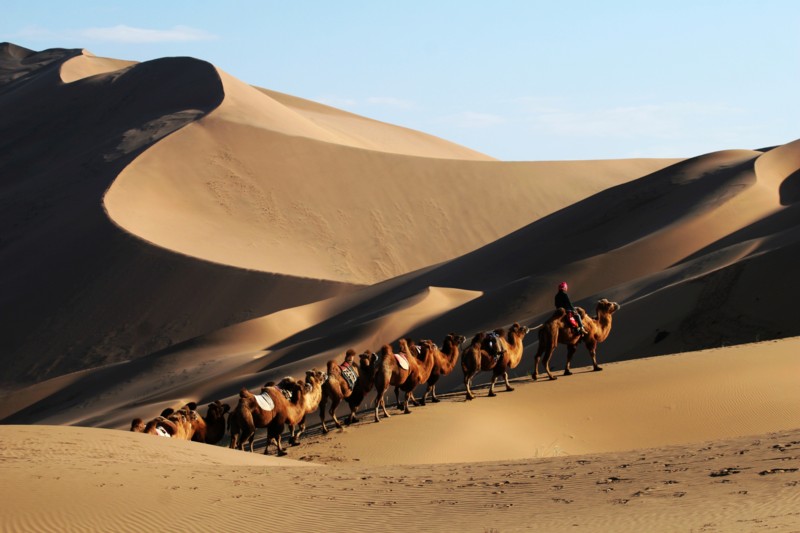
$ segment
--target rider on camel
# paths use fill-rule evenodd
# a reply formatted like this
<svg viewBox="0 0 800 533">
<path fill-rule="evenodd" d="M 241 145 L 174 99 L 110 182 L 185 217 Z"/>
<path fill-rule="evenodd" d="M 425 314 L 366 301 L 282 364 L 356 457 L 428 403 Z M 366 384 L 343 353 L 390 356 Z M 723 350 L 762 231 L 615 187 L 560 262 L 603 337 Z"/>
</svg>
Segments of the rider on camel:
<svg viewBox="0 0 800 533">
<path fill-rule="evenodd" d="M 578 331 L 580 334 L 584 334 L 588 333 L 583 326 L 581 315 L 576 311 L 567 293 L 568 287 L 567 282 L 561 282 L 558 286 L 558 291 L 556 294 L 554 299 L 556 308 L 563 308 L 568 312 L 572 312 L 572 316 L 574 316 L 578 324 Z"/>
</svg>

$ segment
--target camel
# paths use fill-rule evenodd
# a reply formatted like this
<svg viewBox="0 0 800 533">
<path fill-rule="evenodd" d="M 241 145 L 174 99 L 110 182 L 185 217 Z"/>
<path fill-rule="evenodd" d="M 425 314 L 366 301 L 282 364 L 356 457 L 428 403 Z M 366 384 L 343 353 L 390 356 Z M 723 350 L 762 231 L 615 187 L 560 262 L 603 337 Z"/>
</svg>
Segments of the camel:
<svg viewBox="0 0 800 533">
<path fill-rule="evenodd" d="M 396 386 L 396 395 L 398 388 L 406 393 L 403 404 L 403 411 L 406 415 L 411 412 L 408 406 L 415 387 L 428 379 L 434 364 L 432 341 L 422 341 L 419 358 L 413 355 L 409 343 L 405 338 L 398 341 L 402 353 L 408 361 L 408 371 L 402 368 L 388 345 L 382 348 L 375 379 L 375 383 L 377 394 L 375 406 L 375 420 L 379 422 L 379 407 L 383 408 L 384 416 L 389 417 L 385 404 L 384 395 L 390 385 Z"/>
<path fill-rule="evenodd" d="M 201 417 L 196 411 L 197 405 L 193 402 L 186 405 L 191 411 L 195 411 L 196 417 L 192 417 L 194 432 L 192 437 L 192 441 L 210 444 L 216 444 L 225 436 L 226 424 L 225 415 L 230 409 L 229 404 L 222 404 L 218 399 L 208 405 L 205 417 Z"/>
<path fill-rule="evenodd" d="M 187 406 L 177 411 L 171 408 L 166 409 L 158 416 L 146 423 L 140 418 L 136 418 L 132 420 L 130 431 L 185 440 L 191 440 L 194 434 L 196 421 L 199 416 L 196 412 L 192 411 Z"/>
<path fill-rule="evenodd" d="M 245 442 L 249 443 L 250 452 L 254 452 L 255 428 L 268 428 L 268 440 L 264 453 L 266 454 L 272 440 L 276 441 L 279 455 L 284 455 L 280 442 L 280 437 L 287 419 L 290 415 L 294 415 L 303 410 L 302 398 L 305 387 L 296 385 L 292 382 L 285 384 L 289 398 L 284 394 L 284 390 L 268 382 L 261 390 L 261 395 L 266 395 L 272 404 L 272 409 L 267 410 L 261 407 L 255 395 L 245 388 L 240 389 L 239 402 L 229 416 L 229 425 L 231 433 L 230 448 L 239 449 L 244 449 Z M 280 432 L 276 437 L 275 432 L 279 427 Z M 298 421 L 303 417 L 297 416 Z"/>
<path fill-rule="evenodd" d="M 434 365 L 427 382 L 427 387 L 425 392 L 422 397 L 421 404 L 425 406 L 427 394 L 430 393 L 432 402 L 436 403 L 440 401 L 437 397 L 435 390 L 436 384 L 441 377 L 449 374 L 454 369 L 460 354 L 460 345 L 467 339 L 463 336 L 450 333 L 445 338 L 440 349 L 434 345 L 433 347 Z"/>
<path fill-rule="evenodd" d="M 317 409 L 320 403 L 322 396 L 322 384 L 327 380 L 327 375 L 320 371 L 314 369 L 307 371 L 304 385 L 305 389 L 303 397 L 304 414 L 298 423 L 289 422 L 290 434 L 290 442 L 293 446 L 299 444 L 300 437 L 306 428 L 306 416 Z"/>
<path fill-rule="evenodd" d="M 336 427 L 341 429 L 342 425 L 336 416 L 335 412 L 342 399 L 346 401 L 351 409 L 347 424 L 357 421 L 356 413 L 367 394 L 371 391 L 374 383 L 375 365 L 379 355 L 366 351 L 359 355 L 358 367 L 354 365 L 356 352 L 351 349 L 346 352 L 344 363 L 350 366 L 357 376 L 352 388 L 342 374 L 342 367 L 334 359 L 327 362 L 327 372 L 328 376 L 322 387 L 322 396 L 319 413 L 322 430 L 325 435 L 329 431 L 325 422 L 325 416 L 328 399 L 332 402 L 328 412 L 331 416 Z"/>
<path fill-rule="evenodd" d="M 272 420 L 267 426 L 267 442 L 263 453 L 267 456 L 270 443 L 275 442 L 277 449 L 277 456 L 283 456 L 287 453 L 282 446 L 281 438 L 286 425 L 293 427 L 301 424 L 308 412 L 304 397 L 308 394 L 316 395 L 316 401 L 311 409 L 312 411 L 317 408 L 321 394 L 321 379 L 317 380 L 315 391 L 311 392 L 307 387 L 307 383 L 290 378 L 285 378 L 277 384 L 277 390 L 282 391 L 279 397 L 274 398 L 276 406 L 276 413 Z"/>
<path fill-rule="evenodd" d="M 523 354 L 523 341 L 525 336 L 529 331 L 528 327 L 514 323 L 506 334 L 500 329 L 496 331 L 500 355 L 496 358 L 484 349 L 488 336 L 481 333 L 477 334 L 473 339 L 470 346 L 464 352 L 461 359 L 462 369 L 464 373 L 464 381 L 466 389 L 466 400 L 472 400 L 475 396 L 471 389 L 472 378 L 480 371 L 492 371 L 492 378 L 489 390 L 488 396 L 493 397 L 497 395 L 493 390 L 498 377 L 503 376 L 507 391 L 513 391 L 508 379 L 508 370 L 514 368 L 519 365 Z"/>
<path fill-rule="evenodd" d="M 584 342 L 591 356 L 594 372 L 603 370 L 598 364 L 596 354 L 597 345 L 606 340 L 612 328 L 612 316 L 621 306 L 617 303 L 602 299 L 597 302 L 595 317 L 589 317 L 583 308 L 577 307 L 576 311 L 581 315 L 587 334 L 581 335 L 574 331 L 566 322 L 566 311 L 561 307 L 544 323 L 539 331 L 539 344 L 535 359 L 533 371 L 531 375 L 533 380 L 537 380 L 537 373 L 540 361 L 543 355 L 545 370 L 550 380 L 558 379 L 550 372 L 549 363 L 553 353 L 558 344 L 566 344 L 568 349 L 564 377 L 572 374 L 570 367 L 572 358 L 579 342 Z"/>
<path fill-rule="evenodd" d="M 387 411 L 385 405 L 385 394 L 390 386 L 398 387 L 404 383 L 409 375 L 412 356 L 408 343 L 405 339 L 400 339 L 401 354 L 409 361 L 409 368 L 405 369 L 400 366 L 395 356 L 391 345 L 385 345 L 381 348 L 375 371 L 375 386 L 376 390 L 375 411 L 375 421 L 379 423 L 379 408 L 383 408 L 383 412 L 386 417 L 390 416 Z"/>
</svg>

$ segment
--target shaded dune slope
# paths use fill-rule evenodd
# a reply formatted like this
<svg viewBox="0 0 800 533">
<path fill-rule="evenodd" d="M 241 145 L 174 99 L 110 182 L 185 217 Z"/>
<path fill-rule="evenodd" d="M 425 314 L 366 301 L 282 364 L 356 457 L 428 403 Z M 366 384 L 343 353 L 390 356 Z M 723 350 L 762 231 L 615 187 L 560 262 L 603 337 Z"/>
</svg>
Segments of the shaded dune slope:
<svg viewBox="0 0 800 533">
<path fill-rule="evenodd" d="M 110 221 L 102 206 L 102 197 L 120 171 L 149 146 L 209 112 L 223 100 L 223 90 L 216 69 L 208 63 L 188 58 L 159 59 L 104 74 L 105 63 L 98 74 L 64 84 L 59 74 L 63 64 L 82 52 L 50 50 L 41 55 L 6 44 L 1 51 L 4 83 L 0 87 L 0 136 L 2 147 L 0 197 L 2 201 L 0 259 L 5 268 L 0 287 L 0 307 L 13 310 L 2 323 L 4 380 L 8 385 L 118 361 L 131 359 L 245 318 L 340 292 L 348 287 L 336 283 L 298 279 L 226 267 L 192 259 L 149 244 L 128 234 Z M 13 75 L 20 63 L 24 65 L 24 76 Z"/>
</svg>

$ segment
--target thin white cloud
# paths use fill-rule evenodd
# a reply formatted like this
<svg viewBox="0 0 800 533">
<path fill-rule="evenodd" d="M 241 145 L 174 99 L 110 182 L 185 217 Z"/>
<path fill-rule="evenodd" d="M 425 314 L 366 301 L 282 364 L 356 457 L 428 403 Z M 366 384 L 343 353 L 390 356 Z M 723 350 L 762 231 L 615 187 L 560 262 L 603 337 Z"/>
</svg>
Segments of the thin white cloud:
<svg viewBox="0 0 800 533">
<path fill-rule="evenodd" d="M 131 27 L 124 24 L 111 27 L 89 28 L 78 30 L 78 34 L 87 39 L 97 41 L 126 43 L 130 44 L 141 43 L 179 42 L 209 40 L 216 39 L 214 35 L 202 30 L 184 26 L 176 26 L 165 30 Z"/>
</svg>

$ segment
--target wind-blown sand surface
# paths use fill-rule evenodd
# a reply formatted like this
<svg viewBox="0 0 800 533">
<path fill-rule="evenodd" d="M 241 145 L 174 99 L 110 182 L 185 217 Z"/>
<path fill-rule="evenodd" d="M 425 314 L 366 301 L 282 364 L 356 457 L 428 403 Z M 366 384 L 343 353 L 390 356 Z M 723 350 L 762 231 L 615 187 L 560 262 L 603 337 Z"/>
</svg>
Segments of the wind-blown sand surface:
<svg viewBox="0 0 800 533">
<path fill-rule="evenodd" d="M 0 306 L 9 311 L 0 322 L 0 422 L 0 529 L 12 531 L 117 530 L 228 531 L 259 527 L 293 531 L 412 530 L 429 531 L 800 531 L 800 403 L 796 272 L 800 253 L 800 140 L 769 148 L 739 147 L 685 159 L 505 162 L 435 137 L 244 83 L 201 59 L 165 58 L 143 63 L 94 56 L 85 50 L 32 51 L 4 42 L 0 46 L 0 266 Z M 443 402 L 373 423 L 370 392 L 358 423 L 322 436 L 313 412 L 308 433 L 285 459 L 121 431 L 136 417 L 151 419 L 164 409 L 220 400 L 234 408 L 243 387 L 251 390 L 341 358 L 347 349 L 374 351 L 403 337 L 440 341 L 449 331 L 467 336 L 516 323 L 530 327 L 520 365 L 509 371 L 516 390 L 485 398 L 488 372 L 476 377 L 478 399 L 466 402 L 460 366 L 436 385 Z M 602 297 L 622 304 L 597 355 L 605 371 L 588 373 L 585 347 L 578 348 L 572 378 L 530 381 L 539 326 L 551 316 L 556 283 L 568 279 L 572 300 L 591 314 Z M 564 346 L 556 350 L 552 368 L 563 369 Z"/>
</svg>

